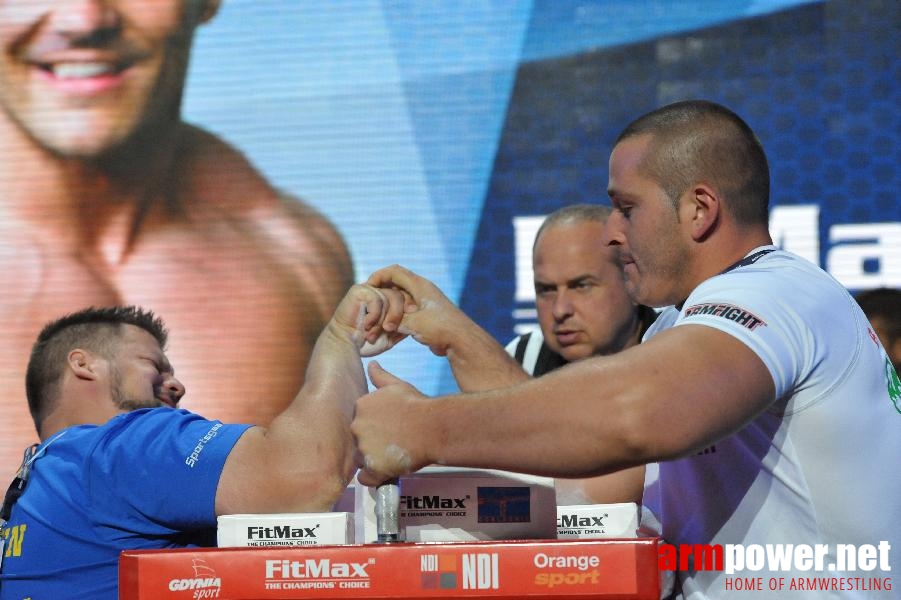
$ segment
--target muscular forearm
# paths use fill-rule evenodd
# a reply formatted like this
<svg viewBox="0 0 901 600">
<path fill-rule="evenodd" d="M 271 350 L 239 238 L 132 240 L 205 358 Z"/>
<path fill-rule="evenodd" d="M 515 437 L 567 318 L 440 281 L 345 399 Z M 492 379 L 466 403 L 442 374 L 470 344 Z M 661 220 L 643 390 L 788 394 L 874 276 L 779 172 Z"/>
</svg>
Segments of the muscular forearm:
<svg viewBox="0 0 901 600">
<path fill-rule="evenodd" d="M 338 326 L 333 321 L 328 324 L 316 343 L 307 371 L 305 384 L 288 408 L 273 420 L 268 428 L 254 427 L 241 438 L 229 457 L 217 495 L 217 514 L 244 512 L 315 512 L 328 510 L 346 486 L 353 474 L 353 440 L 349 428 L 355 400 L 368 390 L 357 347 L 351 332 Z"/>
<path fill-rule="evenodd" d="M 504 469 L 557 477 L 594 476 L 649 462 L 686 456 L 737 430 L 773 402 L 773 381 L 761 360 L 737 339 L 708 327 L 687 326 L 664 332 L 652 340 L 611 356 L 585 359 L 514 387 L 414 402 L 417 426 L 405 428 L 404 435 L 412 430 L 411 455 L 429 462 L 463 466 Z"/>
<path fill-rule="evenodd" d="M 529 375 L 520 366 L 490 334 L 467 318 L 468 324 L 464 323 L 456 328 L 453 340 L 447 349 L 447 357 L 458 385 L 463 392 L 480 391 L 510 386 L 529 379 Z"/>
<path fill-rule="evenodd" d="M 606 377 L 600 372 L 586 376 L 587 366 L 582 364 L 583 376 L 576 386 L 572 374 L 554 373 L 512 387 L 462 395 L 438 397 L 416 404 L 413 425 L 407 435 L 413 455 L 423 456 L 429 462 L 470 467 L 512 470 L 557 477 L 570 477 L 596 475 L 643 463 L 645 458 L 630 442 L 631 431 L 624 414 L 613 409 L 619 403 L 615 398 L 601 399 L 593 392 Z M 568 389 L 569 393 L 561 394 L 561 389 Z M 610 409 L 598 408 L 607 404 Z"/>
<path fill-rule="evenodd" d="M 293 466 L 311 478 L 308 493 L 309 501 L 326 509 L 332 504 L 353 476 L 353 442 L 349 427 L 356 399 L 368 390 L 356 342 L 352 338 L 352 332 L 344 330 L 331 321 L 317 341 L 307 372 L 304 386 L 289 408 L 271 428 L 269 434 L 283 436 L 279 443 L 287 446 L 286 450 L 294 454 Z M 282 432 L 282 420 L 288 426 Z"/>
</svg>

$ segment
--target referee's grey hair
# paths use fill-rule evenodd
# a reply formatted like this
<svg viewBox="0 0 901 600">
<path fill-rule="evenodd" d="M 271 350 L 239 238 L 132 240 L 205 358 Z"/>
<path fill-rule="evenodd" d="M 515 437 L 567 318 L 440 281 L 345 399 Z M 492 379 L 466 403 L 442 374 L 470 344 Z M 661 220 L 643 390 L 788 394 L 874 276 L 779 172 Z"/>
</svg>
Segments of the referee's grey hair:
<svg viewBox="0 0 901 600">
<path fill-rule="evenodd" d="M 547 216 L 544 220 L 536 233 L 533 245 L 533 253 L 540 237 L 544 230 L 552 226 L 564 224 L 571 224 L 583 222 L 597 222 L 602 224 L 606 222 L 612 212 L 612 208 L 604 205 L 588 204 L 576 204 L 565 206 L 554 211 Z"/>
</svg>

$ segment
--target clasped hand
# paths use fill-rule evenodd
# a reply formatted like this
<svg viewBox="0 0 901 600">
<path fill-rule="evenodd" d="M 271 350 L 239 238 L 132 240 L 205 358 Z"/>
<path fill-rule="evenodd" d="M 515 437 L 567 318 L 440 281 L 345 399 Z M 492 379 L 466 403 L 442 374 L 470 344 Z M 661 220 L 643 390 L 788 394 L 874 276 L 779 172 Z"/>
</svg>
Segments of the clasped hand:
<svg viewBox="0 0 901 600">
<path fill-rule="evenodd" d="M 425 448 L 438 440 L 430 439 L 425 427 L 425 421 L 417 418 L 433 402 L 411 385 L 389 373 L 374 361 L 369 366 L 369 378 L 377 390 L 358 399 L 351 428 L 357 444 L 358 481 L 364 485 L 376 485 L 391 478 L 414 471 L 433 462 Z M 360 331 L 366 341 L 360 352 L 370 356 L 386 350 L 408 335 L 429 347 L 435 355 L 443 356 L 449 347 L 459 309 L 430 281 L 398 265 L 394 265 L 374 272 L 363 287 L 368 291 L 375 289 L 385 295 L 366 304 L 368 313 L 361 315 Z"/>
</svg>

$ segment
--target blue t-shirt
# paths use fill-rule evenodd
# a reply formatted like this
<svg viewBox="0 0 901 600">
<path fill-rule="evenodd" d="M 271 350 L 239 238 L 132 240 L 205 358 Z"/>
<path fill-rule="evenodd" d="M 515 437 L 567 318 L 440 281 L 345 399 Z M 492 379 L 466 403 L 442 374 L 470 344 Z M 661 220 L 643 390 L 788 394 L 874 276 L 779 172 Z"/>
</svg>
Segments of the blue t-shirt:
<svg viewBox="0 0 901 600">
<path fill-rule="evenodd" d="M 128 549 L 149 549 L 215 545 L 216 520 L 215 495 L 222 469 L 228 454 L 249 425 L 225 425 L 182 410 L 161 408 L 137 410 L 120 415 L 101 426 L 87 425 L 67 428 L 44 442 L 32 467 L 26 488 L 3 531 L 6 544 L 0 575 L 0 599 L 118 598 L 118 562 L 121 551 Z"/>
</svg>

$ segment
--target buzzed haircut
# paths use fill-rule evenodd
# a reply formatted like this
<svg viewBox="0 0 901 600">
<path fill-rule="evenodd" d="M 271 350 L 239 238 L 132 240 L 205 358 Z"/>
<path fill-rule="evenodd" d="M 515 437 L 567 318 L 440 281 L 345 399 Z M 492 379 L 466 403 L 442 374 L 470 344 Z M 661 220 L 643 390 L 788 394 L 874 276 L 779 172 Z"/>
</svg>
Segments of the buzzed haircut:
<svg viewBox="0 0 901 600">
<path fill-rule="evenodd" d="M 768 162 L 762 145 L 747 123 L 732 111 L 716 103 L 702 100 L 690 100 L 664 106 L 637 119 L 627 126 L 616 140 L 616 145 L 628 138 L 648 134 L 652 135 L 648 155 L 640 169 L 660 185 L 675 206 L 680 196 L 693 184 L 703 182 L 713 186 L 723 195 L 727 210 L 739 225 L 768 225 L 770 182 Z"/>
<path fill-rule="evenodd" d="M 544 230 L 554 225 L 580 223 L 583 222 L 597 222 L 602 224 L 606 222 L 612 212 L 612 207 L 598 204 L 580 204 L 568 205 L 558 209 L 546 216 L 536 233 L 533 245 L 533 254 L 539 238 Z"/>
<path fill-rule="evenodd" d="M 81 348 L 98 354 L 107 359 L 112 359 L 124 325 L 133 325 L 150 333 L 157 341 L 161 349 L 165 349 L 168 337 L 168 332 L 163 322 L 151 312 L 134 306 L 115 306 L 98 308 L 92 307 L 66 315 L 45 325 L 32 348 L 26 374 L 26 394 L 31 415 L 38 431 L 43 420 L 52 410 L 57 400 L 58 385 L 64 372 L 68 354 L 73 348 Z"/>
</svg>

